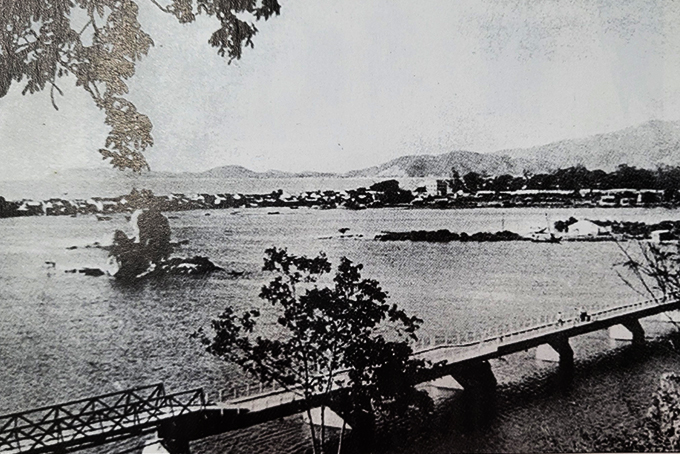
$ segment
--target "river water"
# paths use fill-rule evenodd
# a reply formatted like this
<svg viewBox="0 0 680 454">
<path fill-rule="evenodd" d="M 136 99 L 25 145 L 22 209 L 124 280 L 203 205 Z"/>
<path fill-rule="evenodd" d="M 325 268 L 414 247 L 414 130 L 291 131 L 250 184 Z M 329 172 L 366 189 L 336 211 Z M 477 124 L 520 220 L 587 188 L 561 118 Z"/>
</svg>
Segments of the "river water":
<svg viewBox="0 0 680 454">
<path fill-rule="evenodd" d="M 341 255 L 365 265 L 364 275 L 379 280 L 393 302 L 424 319 L 424 333 L 459 333 L 507 326 L 541 316 L 572 313 L 576 308 L 641 299 L 617 277 L 615 265 L 624 259 L 615 243 L 579 243 L 547 244 L 520 242 L 439 244 L 373 241 L 373 236 L 383 230 L 442 229 L 471 232 L 506 229 L 523 232 L 546 223 L 545 209 L 411 210 L 406 209 L 346 210 L 301 209 L 243 209 L 169 213 L 174 240 L 187 242 L 177 254 L 206 256 L 228 271 L 244 272 L 238 277 L 218 272 L 207 278 L 174 278 L 122 288 L 109 278 L 66 273 L 67 269 L 104 266 L 106 251 L 86 246 L 105 241 L 115 229 L 129 229 L 123 214 L 103 223 L 92 216 L 0 219 L 0 414 L 162 381 L 169 392 L 202 387 L 212 396 L 242 379 L 237 369 L 206 354 L 190 335 L 228 305 L 238 310 L 263 306 L 256 296 L 268 276 L 261 271 L 263 251 L 270 246 L 286 247 L 295 254 L 313 254 L 324 250 L 334 262 Z M 625 343 L 610 341 L 605 331 L 573 339 L 578 373 L 570 390 L 557 392 L 549 385 L 557 365 L 536 360 L 530 350 L 491 363 L 500 384 L 498 416 L 487 427 L 471 432 L 458 430 L 458 420 L 445 408 L 426 429 L 398 430 L 383 445 L 384 452 L 516 452 L 588 450 L 592 433 L 616 433 L 631 428 L 644 414 L 662 372 L 678 369 L 678 357 L 662 347 L 649 349 L 643 356 L 630 356 Z M 195 452 L 299 452 L 308 447 L 305 428 L 296 416 L 195 444 Z M 680 218 L 678 211 L 655 209 L 554 209 L 547 212 L 550 221 L 569 218 L 660 221 Z M 662 318 L 644 321 L 648 336 L 661 336 L 672 328 Z M 120 452 L 143 442 L 137 441 L 99 448 L 94 452 Z M 355 238 L 341 238 L 339 228 L 349 228 Z"/>
</svg>

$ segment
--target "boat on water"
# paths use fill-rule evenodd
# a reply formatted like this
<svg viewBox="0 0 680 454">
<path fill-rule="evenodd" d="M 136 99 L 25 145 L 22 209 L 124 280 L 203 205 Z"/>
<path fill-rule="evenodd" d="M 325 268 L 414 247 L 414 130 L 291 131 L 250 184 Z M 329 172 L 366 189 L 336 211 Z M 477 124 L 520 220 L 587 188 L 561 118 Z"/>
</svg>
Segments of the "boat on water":
<svg viewBox="0 0 680 454">
<path fill-rule="evenodd" d="M 554 233 L 550 232 L 546 229 L 542 229 L 535 232 L 531 233 L 530 238 L 532 242 L 553 243 L 558 243 L 561 241 L 561 237 L 554 234 Z"/>
<path fill-rule="evenodd" d="M 532 242 L 551 243 L 558 243 L 561 241 L 561 237 L 553 233 L 548 217 L 546 212 L 546 219 L 547 227 L 543 228 L 531 233 L 530 238 Z"/>
</svg>

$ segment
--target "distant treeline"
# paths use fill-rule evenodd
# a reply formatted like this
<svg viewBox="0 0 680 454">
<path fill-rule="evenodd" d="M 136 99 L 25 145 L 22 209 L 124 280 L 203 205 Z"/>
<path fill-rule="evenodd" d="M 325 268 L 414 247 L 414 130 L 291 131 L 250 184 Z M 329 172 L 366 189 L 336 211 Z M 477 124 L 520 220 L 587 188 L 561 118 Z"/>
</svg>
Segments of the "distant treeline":
<svg viewBox="0 0 680 454">
<path fill-rule="evenodd" d="M 663 166 L 655 170 L 643 169 L 621 164 L 615 171 L 609 173 L 602 170 L 589 170 L 581 165 L 563 169 L 559 169 L 547 174 L 533 174 L 527 173 L 522 176 L 515 176 L 507 174 L 492 177 L 475 172 L 470 172 L 461 177 L 456 168 L 452 169 L 452 177 L 448 182 L 454 191 L 476 192 L 481 190 L 500 191 L 515 191 L 524 189 L 537 190 L 566 190 L 599 189 L 603 190 L 614 189 L 650 189 L 676 191 L 680 190 L 680 167 L 674 166 Z"/>
</svg>

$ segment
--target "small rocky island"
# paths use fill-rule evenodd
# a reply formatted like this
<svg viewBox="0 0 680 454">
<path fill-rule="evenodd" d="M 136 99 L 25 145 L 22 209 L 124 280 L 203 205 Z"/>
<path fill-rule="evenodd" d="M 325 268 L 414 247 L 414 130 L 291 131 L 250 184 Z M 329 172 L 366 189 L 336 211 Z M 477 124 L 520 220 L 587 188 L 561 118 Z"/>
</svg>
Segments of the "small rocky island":
<svg viewBox="0 0 680 454">
<path fill-rule="evenodd" d="M 216 271 L 223 270 L 205 257 L 197 256 L 189 258 L 177 257 L 169 257 L 173 250 L 169 221 L 161 212 L 158 206 L 152 203 L 148 208 L 135 211 L 130 220 L 135 235 L 131 238 L 119 229 L 114 234 L 113 243 L 109 250 L 109 262 L 112 266 L 112 274 L 117 280 L 130 281 L 151 276 L 178 275 L 202 275 Z"/>
<path fill-rule="evenodd" d="M 404 232 L 384 232 L 376 236 L 374 240 L 385 241 L 403 241 L 426 242 L 450 242 L 454 241 L 463 242 L 487 242 L 510 241 L 528 241 L 529 239 L 518 234 L 507 230 L 493 233 L 491 232 L 478 232 L 470 234 L 463 232 L 460 233 L 452 232 L 446 229 L 434 231 L 424 231 L 424 230 Z"/>
</svg>

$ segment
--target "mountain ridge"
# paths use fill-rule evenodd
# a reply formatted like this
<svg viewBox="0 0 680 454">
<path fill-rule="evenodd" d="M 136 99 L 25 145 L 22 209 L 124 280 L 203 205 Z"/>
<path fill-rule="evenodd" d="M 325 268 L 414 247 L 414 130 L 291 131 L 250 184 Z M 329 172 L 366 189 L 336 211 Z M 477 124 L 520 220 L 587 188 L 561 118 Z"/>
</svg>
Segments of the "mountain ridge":
<svg viewBox="0 0 680 454">
<path fill-rule="evenodd" d="M 153 171 L 137 174 L 110 169 L 70 169 L 56 176 L 67 178 L 128 178 L 132 179 L 161 178 L 263 179 L 268 178 L 388 178 L 411 177 L 449 177 L 453 168 L 461 175 L 471 172 L 494 175 L 505 174 L 520 175 L 526 172 L 534 173 L 546 173 L 556 169 L 582 165 L 591 170 L 600 169 L 611 172 L 620 164 L 653 169 L 661 165 L 680 165 L 680 122 L 651 120 L 644 123 L 612 132 L 598 134 L 582 138 L 561 140 L 533 147 L 505 149 L 490 153 L 480 153 L 464 150 L 454 150 L 437 154 L 404 155 L 378 165 L 342 173 L 308 171 L 292 172 L 273 170 L 257 172 L 238 165 L 228 165 L 216 167 L 200 172 L 181 172 Z"/>
<path fill-rule="evenodd" d="M 582 165 L 591 170 L 599 169 L 607 171 L 615 170 L 618 165 L 624 164 L 637 167 L 652 169 L 662 165 L 680 165 L 680 122 L 651 120 L 642 124 L 607 133 L 602 133 L 578 139 L 566 139 L 534 147 L 499 150 L 493 154 L 533 160 L 544 160 L 548 158 L 556 167 L 561 168 Z"/>
<path fill-rule="evenodd" d="M 543 161 L 531 161 L 521 158 L 514 158 L 507 156 L 479 153 L 463 150 L 456 150 L 436 155 L 427 154 L 402 156 L 380 165 L 345 173 L 346 177 L 449 177 L 453 168 L 461 175 L 471 172 L 495 174 L 521 174 L 526 171 L 537 173 L 552 170 L 551 164 Z"/>
</svg>

